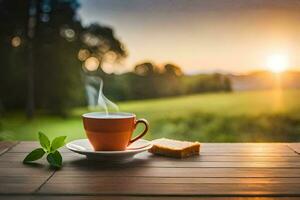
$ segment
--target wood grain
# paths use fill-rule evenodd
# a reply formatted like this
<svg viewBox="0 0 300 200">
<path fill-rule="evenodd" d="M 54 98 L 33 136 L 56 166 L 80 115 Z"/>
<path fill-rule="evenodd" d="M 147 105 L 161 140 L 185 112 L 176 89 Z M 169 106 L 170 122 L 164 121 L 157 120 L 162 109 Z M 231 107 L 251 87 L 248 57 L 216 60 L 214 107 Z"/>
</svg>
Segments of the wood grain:
<svg viewBox="0 0 300 200">
<path fill-rule="evenodd" d="M 255 184 L 282 183 L 282 184 L 289 183 L 295 183 L 300 184 L 300 178 L 177 178 L 173 177 L 169 178 L 161 177 L 99 177 L 95 176 L 91 177 L 76 177 L 55 176 L 49 180 L 46 184 L 80 184 L 85 183 L 98 185 L 118 183 L 122 184 L 128 182 L 128 183 L 141 184 L 145 183 L 148 184 L 156 184 L 160 183 L 169 184 L 179 183 L 181 184 L 196 183 L 200 183 L 204 184 L 208 183 L 210 184 L 217 183 L 240 184 L 246 184 L 251 183 Z"/>
<path fill-rule="evenodd" d="M 128 168 L 120 167 L 106 167 L 101 168 L 93 167 L 83 167 L 64 167 L 61 171 L 56 172 L 55 176 L 76 176 L 80 177 L 85 176 L 95 176 L 102 177 L 106 176 L 117 177 L 178 177 L 200 177 L 209 177 L 214 178 L 223 177 L 227 178 L 231 177 L 242 178 L 266 177 L 279 178 L 300 178 L 300 170 L 291 168 L 252 168 L 152 168 L 132 167 Z M 18 173 L 17 169 L 15 172 Z"/>
<path fill-rule="evenodd" d="M 251 167 L 260 168 L 300 168 L 300 156 L 290 157 L 256 157 L 227 156 L 202 156 L 196 157 L 192 159 L 175 159 L 156 156 L 140 155 L 135 159 L 131 162 L 124 164 L 114 164 L 98 161 L 93 161 L 87 160 L 84 156 L 78 155 L 71 153 L 63 153 L 64 165 L 65 167 L 98 168 L 110 166 L 135 167 L 161 167 L 184 168 L 228 168 L 253 168 Z M 0 168 L 19 167 L 23 168 L 23 165 L 17 165 L 14 163 L 19 163 L 25 157 L 27 153 L 9 153 L 9 152 L 0 157 Z M 43 159 L 36 162 L 43 165 L 47 165 L 47 162 Z M 8 160 L 11 162 L 6 162 Z"/>
<path fill-rule="evenodd" d="M 93 196 L 71 195 L 66 196 L 58 195 L 20 195 L 16 196 L 12 195 L 7 196 L 0 196 L 0 199 L 9 200 L 63 200 L 183 200 L 181 199 L 188 200 L 296 200 L 300 198 L 296 197 L 200 197 L 182 196 L 178 197 L 174 196 L 123 196 L 118 196 L 114 195 L 114 196 L 101 195 L 101 196 L 97 195 Z"/>
<path fill-rule="evenodd" d="M 24 152 L 26 153 L 31 151 L 36 148 L 40 147 L 40 144 L 38 142 L 34 141 L 21 141 L 21 142 L 9 151 L 9 152 L 13 153 L 20 152 Z M 59 150 L 62 152 L 72 152 L 70 151 L 65 147 L 64 147 Z"/>
<path fill-rule="evenodd" d="M 300 143 L 292 143 L 288 144 L 289 147 L 296 153 L 300 154 Z"/>
<path fill-rule="evenodd" d="M 0 199 L 59 199 L 64 200 L 69 199 L 82 200 L 99 199 L 133 199 L 192 199 L 262 199 L 266 200 L 281 199 L 285 196 L 289 199 L 300 197 L 300 156 L 297 152 L 298 144 L 271 143 L 208 143 L 202 144 L 201 155 L 184 159 L 178 159 L 156 156 L 146 152 L 139 154 L 133 162 L 118 164 L 114 164 L 98 161 L 87 161 L 84 156 L 78 155 L 65 148 L 61 149 L 64 161 L 64 166 L 60 171 L 49 168 L 46 160 L 42 159 L 31 165 L 25 165 L 21 162 L 28 152 L 39 146 L 37 142 L 21 142 L 17 144 L 0 143 L 0 153 L 3 148 L 3 152 L 0 158 Z"/>
<path fill-rule="evenodd" d="M 19 142 L 13 141 L 0 141 L 0 155 L 1 155 L 17 144 Z"/>
<path fill-rule="evenodd" d="M 183 162 L 300 162 L 300 157 L 297 153 L 293 156 L 283 156 L 279 154 L 275 156 L 262 156 L 246 155 L 242 156 L 238 155 L 203 155 L 186 158 L 185 159 L 169 158 L 160 156 L 156 156 L 146 152 L 136 155 L 136 162 L 145 162 L 143 163 L 152 162 L 156 162 L 169 161 L 178 163 Z M 62 152 L 65 161 L 75 162 L 83 160 L 80 164 L 84 164 L 86 161 L 85 156 L 76 154 L 69 152 Z M 0 157 L 0 161 L 9 159 L 11 161 L 20 161 L 29 152 L 23 153 L 18 152 L 16 153 L 12 153 L 9 151 L 4 155 Z M 93 161 L 93 163 L 102 163 L 99 161 Z"/>
<path fill-rule="evenodd" d="M 188 183 L 182 184 L 144 184 L 146 183 L 138 184 L 126 182 L 124 183 L 118 183 L 97 185 L 93 184 L 84 183 L 76 184 L 46 184 L 38 193 L 53 194 L 92 194 L 135 195 L 182 195 L 223 196 L 229 195 L 232 196 L 238 196 L 242 195 L 253 196 L 261 195 L 268 196 L 280 195 L 295 196 L 300 196 L 300 184 L 291 184 L 287 183 L 283 184 L 254 184 L 250 183 L 244 184 L 197 184 L 192 184 Z"/>
<path fill-rule="evenodd" d="M 24 153 L 21 158 L 19 156 L 17 161 L 13 161 L 9 155 L 15 155 L 9 152 L 14 148 L 18 148 L 19 145 L 22 146 L 22 144 L 18 144 L 11 149 L 0 156 L 0 194 L 14 194 L 21 193 L 19 194 L 28 193 L 33 193 L 53 174 L 53 170 L 49 169 L 48 165 L 45 165 L 46 161 L 44 160 L 40 163 L 26 164 L 26 165 L 21 162 L 25 158 L 26 154 Z"/>
<path fill-rule="evenodd" d="M 282 155 L 295 155 L 295 154 L 286 144 L 282 143 L 269 144 L 269 143 L 229 143 L 230 144 L 224 143 L 205 143 L 201 145 L 201 154 L 204 155 L 226 155 L 230 154 L 245 155 L 278 155 L 279 152 Z M 14 147 L 10 152 L 28 152 L 35 148 L 36 148 L 40 145 L 36 142 L 28 141 L 22 141 L 19 146 Z M 60 149 L 61 152 L 71 152 L 66 148 L 65 147 Z"/>
</svg>

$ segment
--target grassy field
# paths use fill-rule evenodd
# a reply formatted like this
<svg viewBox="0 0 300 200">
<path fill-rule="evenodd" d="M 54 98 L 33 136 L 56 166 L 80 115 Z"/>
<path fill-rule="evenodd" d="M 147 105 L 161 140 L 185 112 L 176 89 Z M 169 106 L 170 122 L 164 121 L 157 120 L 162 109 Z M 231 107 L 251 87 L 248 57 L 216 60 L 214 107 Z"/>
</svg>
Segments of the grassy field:
<svg viewBox="0 0 300 200">
<path fill-rule="evenodd" d="M 149 139 L 164 137 L 211 142 L 250 142 L 289 141 L 300 141 L 300 90 L 290 90 L 286 91 L 259 91 L 207 94 L 152 100 L 136 101 L 120 103 L 120 110 L 126 112 L 135 112 L 139 118 L 145 118 L 149 120 L 151 128 L 149 134 L 145 137 Z M 85 137 L 80 116 L 80 115 L 89 111 L 84 108 L 78 108 L 71 111 L 69 118 L 63 118 L 52 116 L 38 115 L 34 120 L 29 121 L 20 113 L 13 113 L 3 116 L 0 121 L 0 138 L 4 139 L 19 140 L 31 140 L 36 139 L 36 135 L 38 131 L 43 131 L 51 137 L 62 135 L 67 135 L 69 140 Z"/>
</svg>

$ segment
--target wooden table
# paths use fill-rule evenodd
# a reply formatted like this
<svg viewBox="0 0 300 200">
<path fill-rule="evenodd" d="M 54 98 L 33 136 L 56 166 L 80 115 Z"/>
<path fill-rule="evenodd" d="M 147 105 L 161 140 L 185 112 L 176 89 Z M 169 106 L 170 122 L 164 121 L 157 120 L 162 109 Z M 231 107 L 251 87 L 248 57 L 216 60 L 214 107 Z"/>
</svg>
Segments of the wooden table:
<svg viewBox="0 0 300 200">
<path fill-rule="evenodd" d="M 43 159 L 35 164 L 25 165 L 21 162 L 27 153 L 37 146 L 37 142 L 0 142 L 0 199 L 57 199 L 62 200 L 119 199 L 123 200 L 150 199 L 161 199 L 165 200 L 176 199 L 244 199 L 300 199 L 300 143 L 289 144 L 283 143 L 208 143 L 202 144 L 200 156 L 184 159 L 176 159 L 154 156 L 148 153 L 140 153 L 133 162 L 122 165 L 88 161 L 84 157 L 71 152 L 64 148 L 61 150 L 64 160 L 64 167 L 60 170 L 51 170 Z"/>
</svg>

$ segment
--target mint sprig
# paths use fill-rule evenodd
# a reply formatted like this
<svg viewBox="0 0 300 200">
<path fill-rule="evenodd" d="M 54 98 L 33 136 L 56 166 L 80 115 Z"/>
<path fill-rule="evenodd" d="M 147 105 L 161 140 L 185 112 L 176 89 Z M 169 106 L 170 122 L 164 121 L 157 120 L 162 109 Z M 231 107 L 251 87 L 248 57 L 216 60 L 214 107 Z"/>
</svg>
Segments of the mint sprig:
<svg viewBox="0 0 300 200">
<path fill-rule="evenodd" d="M 41 158 L 46 154 L 47 154 L 47 160 L 51 167 L 59 168 L 62 167 L 62 157 L 58 149 L 66 144 L 65 143 L 66 136 L 61 136 L 54 138 L 52 142 L 50 142 L 49 138 L 44 134 L 41 132 L 38 133 L 39 137 L 38 136 L 41 147 L 36 149 L 32 151 L 24 158 L 23 163 L 29 163 L 37 160 Z"/>
<path fill-rule="evenodd" d="M 34 150 L 26 156 L 23 162 L 31 162 L 39 159 L 43 157 L 45 153 L 44 149 L 42 148 L 38 148 Z"/>
<path fill-rule="evenodd" d="M 39 140 L 40 144 L 42 147 L 46 152 L 50 150 L 50 145 L 51 147 L 50 142 L 49 138 L 46 136 L 46 135 L 41 132 L 38 133 L 39 137 Z"/>
<path fill-rule="evenodd" d="M 60 153 L 58 152 L 60 151 L 55 150 L 57 151 L 52 152 L 54 153 L 49 153 L 47 156 L 47 160 L 50 164 L 51 166 L 59 168 L 62 166 L 62 157 Z"/>
</svg>

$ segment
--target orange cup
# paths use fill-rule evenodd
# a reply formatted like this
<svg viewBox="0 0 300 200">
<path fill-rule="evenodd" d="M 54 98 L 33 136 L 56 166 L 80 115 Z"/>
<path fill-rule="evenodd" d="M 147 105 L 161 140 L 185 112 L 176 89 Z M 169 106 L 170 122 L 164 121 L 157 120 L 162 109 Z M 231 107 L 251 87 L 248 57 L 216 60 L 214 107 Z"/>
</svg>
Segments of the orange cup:
<svg viewBox="0 0 300 200">
<path fill-rule="evenodd" d="M 129 113 L 117 112 L 119 113 L 111 113 L 109 114 L 97 112 L 93 112 L 91 113 L 87 113 L 82 115 L 83 123 L 86 134 L 90 142 L 96 151 L 120 151 L 125 150 L 128 145 L 141 138 L 147 133 L 149 125 L 146 119 L 140 119 L 136 120 L 135 114 Z M 136 128 L 139 123 L 144 124 L 145 127 L 141 134 L 132 139 L 132 134 Z"/>
</svg>

